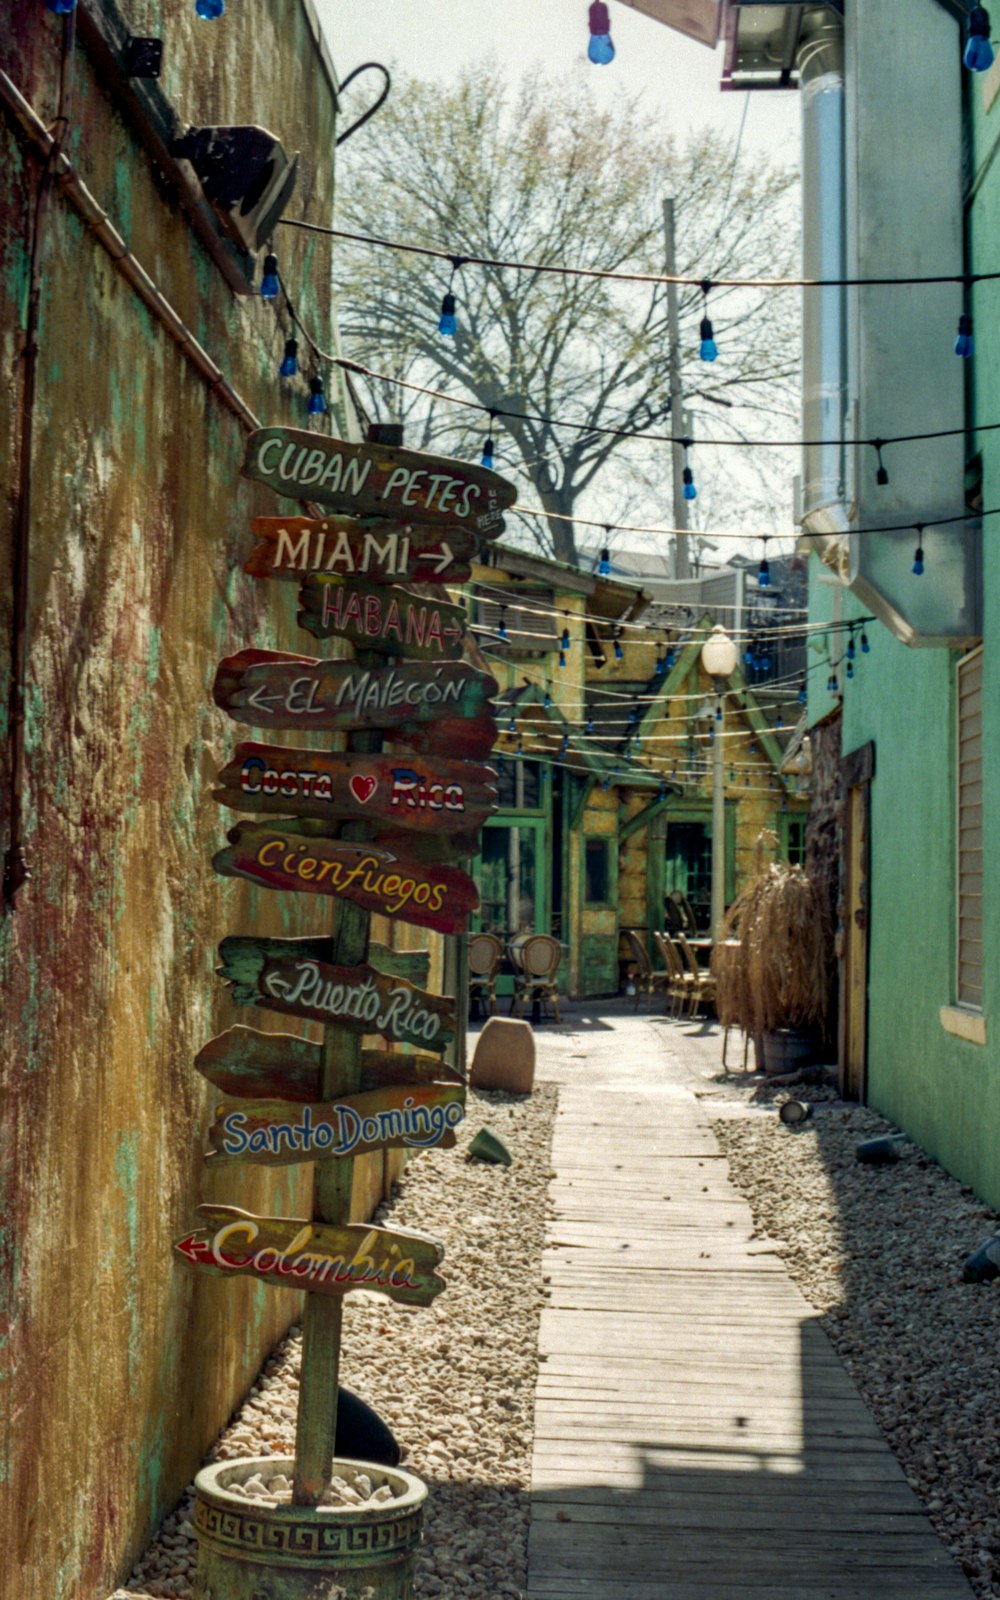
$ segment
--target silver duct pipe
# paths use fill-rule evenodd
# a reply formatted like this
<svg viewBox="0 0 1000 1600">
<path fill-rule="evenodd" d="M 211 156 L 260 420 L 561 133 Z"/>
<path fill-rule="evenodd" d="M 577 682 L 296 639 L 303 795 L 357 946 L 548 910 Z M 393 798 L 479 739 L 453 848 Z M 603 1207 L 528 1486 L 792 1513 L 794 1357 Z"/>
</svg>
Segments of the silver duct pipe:
<svg viewBox="0 0 1000 1600">
<path fill-rule="evenodd" d="M 802 140 L 803 277 L 842 280 L 846 275 L 844 113 L 845 101 L 843 26 L 840 18 L 823 5 L 804 15 L 799 50 Z M 844 439 L 847 401 L 846 291 L 839 287 L 803 293 L 803 439 L 824 442 L 803 445 L 802 531 L 816 537 L 821 552 L 848 530 L 851 520 Z"/>
</svg>

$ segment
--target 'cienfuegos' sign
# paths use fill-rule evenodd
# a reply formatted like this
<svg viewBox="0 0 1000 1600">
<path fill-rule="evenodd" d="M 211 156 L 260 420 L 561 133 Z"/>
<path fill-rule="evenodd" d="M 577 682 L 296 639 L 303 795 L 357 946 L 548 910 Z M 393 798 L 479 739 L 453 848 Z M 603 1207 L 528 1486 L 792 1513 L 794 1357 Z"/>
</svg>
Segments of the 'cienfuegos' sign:
<svg viewBox="0 0 1000 1600">
<path fill-rule="evenodd" d="M 374 443 L 357 444 L 296 429 L 264 428 L 249 435 L 242 473 L 289 497 L 311 499 L 338 511 L 430 523 L 467 526 L 481 537 L 494 538 L 503 530 L 502 510 L 514 503 L 516 489 L 493 471 L 455 460 Z"/>
</svg>

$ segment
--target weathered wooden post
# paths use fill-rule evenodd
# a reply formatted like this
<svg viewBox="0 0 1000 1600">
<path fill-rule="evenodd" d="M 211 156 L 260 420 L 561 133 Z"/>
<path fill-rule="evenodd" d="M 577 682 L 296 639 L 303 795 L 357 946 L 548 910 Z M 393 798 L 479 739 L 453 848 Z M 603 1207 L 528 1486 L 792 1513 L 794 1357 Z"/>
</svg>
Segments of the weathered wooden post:
<svg viewBox="0 0 1000 1600">
<path fill-rule="evenodd" d="M 487 470 L 379 445 L 356 445 L 295 430 L 263 429 L 251 436 L 243 471 L 288 495 L 306 494 L 341 515 L 256 519 L 249 573 L 301 583 L 300 623 L 316 637 L 348 639 L 356 648 L 353 662 L 249 649 L 220 663 L 213 697 L 235 719 L 259 728 L 349 734 L 344 754 L 242 742 L 220 775 L 216 800 L 265 818 L 237 822 L 213 865 L 264 887 L 330 895 L 336 900 L 331 937 L 290 940 L 230 936 L 219 949 L 234 1001 L 324 1023 L 324 1043 L 237 1027 L 209 1042 L 195 1064 L 236 1105 L 220 1107 L 210 1133 L 209 1162 L 317 1163 L 311 1218 L 259 1218 L 229 1206 L 201 1207 L 202 1223 L 175 1247 L 192 1265 L 209 1272 L 251 1274 L 260 1281 L 307 1291 L 295 1458 L 229 1461 L 203 1471 L 197 1480 L 198 1600 L 409 1599 L 425 1489 L 399 1469 L 334 1459 L 343 1296 L 355 1287 L 376 1290 L 404 1303 L 426 1306 L 440 1289 L 441 1244 L 413 1232 L 350 1223 L 354 1157 L 368 1151 L 453 1144 L 464 1105 L 464 1082 L 439 1056 L 457 1039 L 457 1002 L 427 993 L 400 974 L 401 958 L 369 943 L 371 912 L 457 936 L 479 900 L 471 878 L 451 863 L 476 853 L 480 827 L 497 803 L 493 771 L 482 764 L 496 733 L 489 706 L 496 682 L 466 661 L 462 609 L 395 584 L 461 582 L 480 539 L 496 537 L 514 489 Z M 364 1505 L 338 1503 L 334 1477 L 356 1482 L 364 1470 L 374 1492 Z M 408 747 L 402 755 L 382 752 L 384 737 Z M 421 1055 L 394 1055 L 394 1044 L 416 1045 Z M 382 1039 L 390 1049 L 365 1049 L 365 1035 Z"/>
</svg>

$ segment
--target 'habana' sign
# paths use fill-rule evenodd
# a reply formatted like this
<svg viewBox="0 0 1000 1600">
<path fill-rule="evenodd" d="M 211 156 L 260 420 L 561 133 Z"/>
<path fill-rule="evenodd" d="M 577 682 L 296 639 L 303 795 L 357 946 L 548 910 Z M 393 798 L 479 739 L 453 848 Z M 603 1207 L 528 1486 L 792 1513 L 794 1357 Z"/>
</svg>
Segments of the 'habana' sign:
<svg viewBox="0 0 1000 1600">
<path fill-rule="evenodd" d="M 220 661 L 213 688 L 213 699 L 235 720 L 257 727 L 307 732 L 376 729 L 421 751 L 440 750 L 459 758 L 480 759 L 491 751 L 497 730 L 488 709 L 499 688 L 495 679 L 464 662 L 416 663 L 372 668 L 281 652 L 247 649 Z"/>
<path fill-rule="evenodd" d="M 301 609 L 298 618 L 300 626 L 317 638 L 342 637 L 359 648 L 414 660 L 444 661 L 462 656 L 466 615 L 461 607 L 417 597 L 399 588 L 385 589 L 324 573 L 307 578 L 300 592 Z"/>
<path fill-rule="evenodd" d="M 337 511 L 443 525 L 466 526 L 483 538 L 496 538 L 503 529 L 502 511 L 516 500 L 516 488 L 491 471 L 469 463 L 375 443 L 354 443 L 297 429 L 271 427 L 254 431 L 248 438 L 242 472 L 286 496 L 316 501 Z"/>
<path fill-rule="evenodd" d="M 234 1004 L 251 1005 L 325 1023 L 335 1023 L 353 1032 L 381 1035 L 391 1042 L 441 1049 L 455 1036 L 455 999 L 432 994 L 399 977 L 388 976 L 364 964 L 339 967 L 315 956 L 308 941 L 270 939 L 251 936 L 229 936 L 220 943 L 220 975 L 230 983 Z"/>
<path fill-rule="evenodd" d="M 497 809 L 496 775 L 491 767 L 439 757 L 430 762 L 389 755 L 364 756 L 299 750 L 248 742 L 237 745 L 233 760 L 221 771 L 214 798 L 235 809 L 279 815 L 293 814 L 327 820 L 364 818 L 405 830 L 476 829 Z"/>
<path fill-rule="evenodd" d="M 219 1093 L 235 1098 L 254 1099 L 280 1099 L 285 1102 L 318 1102 L 321 1098 L 323 1046 L 295 1035 L 266 1033 L 237 1024 L 209 1041 L 196 1056 L 194 1065 Z M 437 1082 L 462 1082 L 461 1076 L 436 1056 L 364 1048 L 361 1053 L 361 1090 Z"/>
<path fill-rule="evenodd" d="M 251 524 L 252 532 L 260 541 L 244 565 L 244 571 L 255 577 L 300 581 L 317 572 L 364 579 L 371 583 L 455 584 L 467 580 L 480 543 L 475 535 L 462 528 L 436 529 L 388 519 L 331 517 L 320 520 L 301 517 L 258 517 Z"/>
<path fill-rule="evenodd" d="M 275 1286 L 337 1296 L 360 1288 L 381 1293 L 400 1303 L 427 1306 L 446 1284 L 433 1270 L 442 1261 L 445 1249 L 439 1241 L 414 1231 L 255 1216 L 231 1206 L 203 1205 L 198 1208 L 205 1225 L 190 1232 L 173 1247 L 195 1268 L 220 1276 L 247 1275 Z"/>
<path fill-rule="evenodd" d="M 281 1100 L 263 1101 L 233 1108 L 219 1107 L 209 1131 L 210 1150 L 205 1159 L 211 1165 L 239 1162 L 285 1165 L 330 1158 L 349 1158 L 392 1147 L 423 1148 L 454 1147 L 454 1130 L 464 1118 L 465 1087 L 454 1084 L 413 1085 L 364 1092 L 331 1102 L 289 1106 Z"/>
</svg>

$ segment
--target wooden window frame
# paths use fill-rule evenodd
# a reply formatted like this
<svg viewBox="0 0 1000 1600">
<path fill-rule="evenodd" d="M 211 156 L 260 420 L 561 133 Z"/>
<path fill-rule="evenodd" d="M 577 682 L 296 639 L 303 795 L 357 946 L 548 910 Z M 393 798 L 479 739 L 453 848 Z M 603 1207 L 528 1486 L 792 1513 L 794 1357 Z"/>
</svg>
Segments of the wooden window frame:
<svg viewBox="0 0 1000 1600">
<path fill-rule="evenodd" d="M 954 825 L 955 899 L 955 936 L 954 983 L 955 1005 L 962 1010 L 977 1015 L 983 1012 L 982 978 L 983 970 L 981 965 L 978 998 L 970 998 L 970 987 L 963 988 L 963 930 L 967 920 L 963 913 L 962 818 L 964 789 L 962 748 L 963 742 L 963 722 L 961 709 L 964 675 L 970 672 L 978 674 L 979 701 L 978 728 L 980 777 L 979 784 L 982 790 L 982 748 L 983 646 L 979 645 L 960 658 L 956 664 L 955 687 L 955 821 Z M 982 886 L 983 844 L 982 798 L 980 798 L 979 834 L 980 882 Z M 980 886 L 979 941 L 981 952 L 983 942 L 982 891 Z"/>
</svg>

